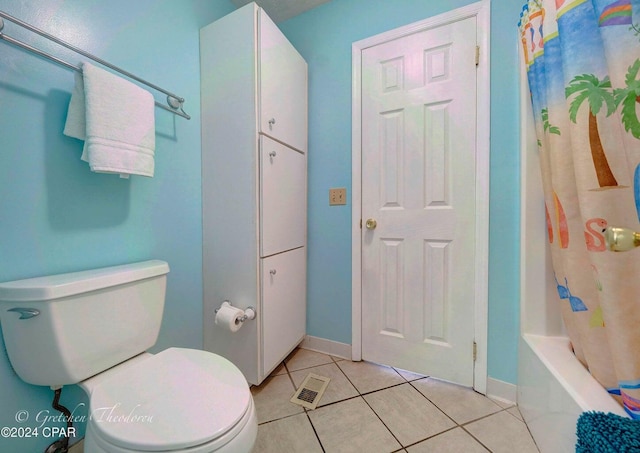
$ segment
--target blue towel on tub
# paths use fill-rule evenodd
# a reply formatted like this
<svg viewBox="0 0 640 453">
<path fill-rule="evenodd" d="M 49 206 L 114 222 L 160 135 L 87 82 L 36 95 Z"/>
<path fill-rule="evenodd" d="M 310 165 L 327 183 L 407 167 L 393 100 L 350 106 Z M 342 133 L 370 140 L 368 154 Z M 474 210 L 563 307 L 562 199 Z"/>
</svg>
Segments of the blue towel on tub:
<svg viewBox="0 0 640 453">
<path fill-rule="evenodd" d="M 640 453 L 640 421 L 627 418 L 611 413 L 606 414 L 602 412 L 591 411 L 582 413 L 577 422 L 577 436 L 576 453 Z"/>
</svg>

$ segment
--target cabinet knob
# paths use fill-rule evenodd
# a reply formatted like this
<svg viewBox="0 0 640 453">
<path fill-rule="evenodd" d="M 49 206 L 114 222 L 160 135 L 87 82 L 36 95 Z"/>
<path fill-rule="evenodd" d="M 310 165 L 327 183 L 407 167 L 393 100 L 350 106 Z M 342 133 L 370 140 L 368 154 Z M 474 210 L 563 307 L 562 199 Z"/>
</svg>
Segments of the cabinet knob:
<svg viewBox="0 0 640 453">
<path fill-rule="evenodd" d="M 276 269 L 271 269 L 270 272 L 271 275 L 276 275 L 277 272 Z"/>
<path fill-rule="evenodd" d="M 271 118 L 268 122 L 270 130 L 273 126 L 276 122 L 275 118 Z"/>
<path fill-rule="evenodd" d="M 276 155 L 276 151 L 271 151 L 269 154 L 270 157 L 272 158 L 276 157 L 277 153 Z"/>
</svg>

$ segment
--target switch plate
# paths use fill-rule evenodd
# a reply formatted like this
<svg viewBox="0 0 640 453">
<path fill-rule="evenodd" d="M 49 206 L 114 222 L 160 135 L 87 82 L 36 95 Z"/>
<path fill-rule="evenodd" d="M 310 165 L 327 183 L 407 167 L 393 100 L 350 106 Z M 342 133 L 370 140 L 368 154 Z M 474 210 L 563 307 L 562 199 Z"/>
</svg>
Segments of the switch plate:
<svg viewBox="0 0 640 453">
<path fill-rule="evenodd" d="M 329 205 L 346 205 L 346 188 L 330 188 L 329 191 Z"/>
</svg>

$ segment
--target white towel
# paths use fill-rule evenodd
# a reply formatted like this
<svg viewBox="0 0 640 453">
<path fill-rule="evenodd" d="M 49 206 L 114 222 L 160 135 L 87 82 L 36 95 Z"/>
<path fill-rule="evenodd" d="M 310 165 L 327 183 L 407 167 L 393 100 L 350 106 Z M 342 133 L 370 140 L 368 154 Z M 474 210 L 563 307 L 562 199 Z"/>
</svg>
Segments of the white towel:
<svg viewBox="0 0 640 453">
<path fill-rule="evenodd" d="M 76 84 L 70 102 L 64 134 L 86 141 L 81 159 L 88 162 L 93 172 L 118 173 L 123 177 L 133 174 L 153 177 L 154 171 L 155 130 L 154 105 L 154 98 L 149 92 L 132 83 L 85 62 L 82 66 L 82 75 L 76 76 Z"/>
</svg>

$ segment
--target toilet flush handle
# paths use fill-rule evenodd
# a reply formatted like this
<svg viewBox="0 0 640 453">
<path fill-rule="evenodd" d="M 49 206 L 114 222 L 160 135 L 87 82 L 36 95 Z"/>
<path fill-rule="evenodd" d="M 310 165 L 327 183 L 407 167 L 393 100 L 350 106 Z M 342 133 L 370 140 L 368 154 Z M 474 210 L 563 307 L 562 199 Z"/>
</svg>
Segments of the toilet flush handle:
<svg viewBox="0 0 640 453">
<path fill-rule="evenodd" d="M 31 308 L 19 308 L 18 307 L 7 310 L 9 312 L 16 312 L 20 314 L 20 318 L 18 319 L 29 319 L 39 315 L 40 313 L 41 312 L 37 309 Z"/>
</svg>

